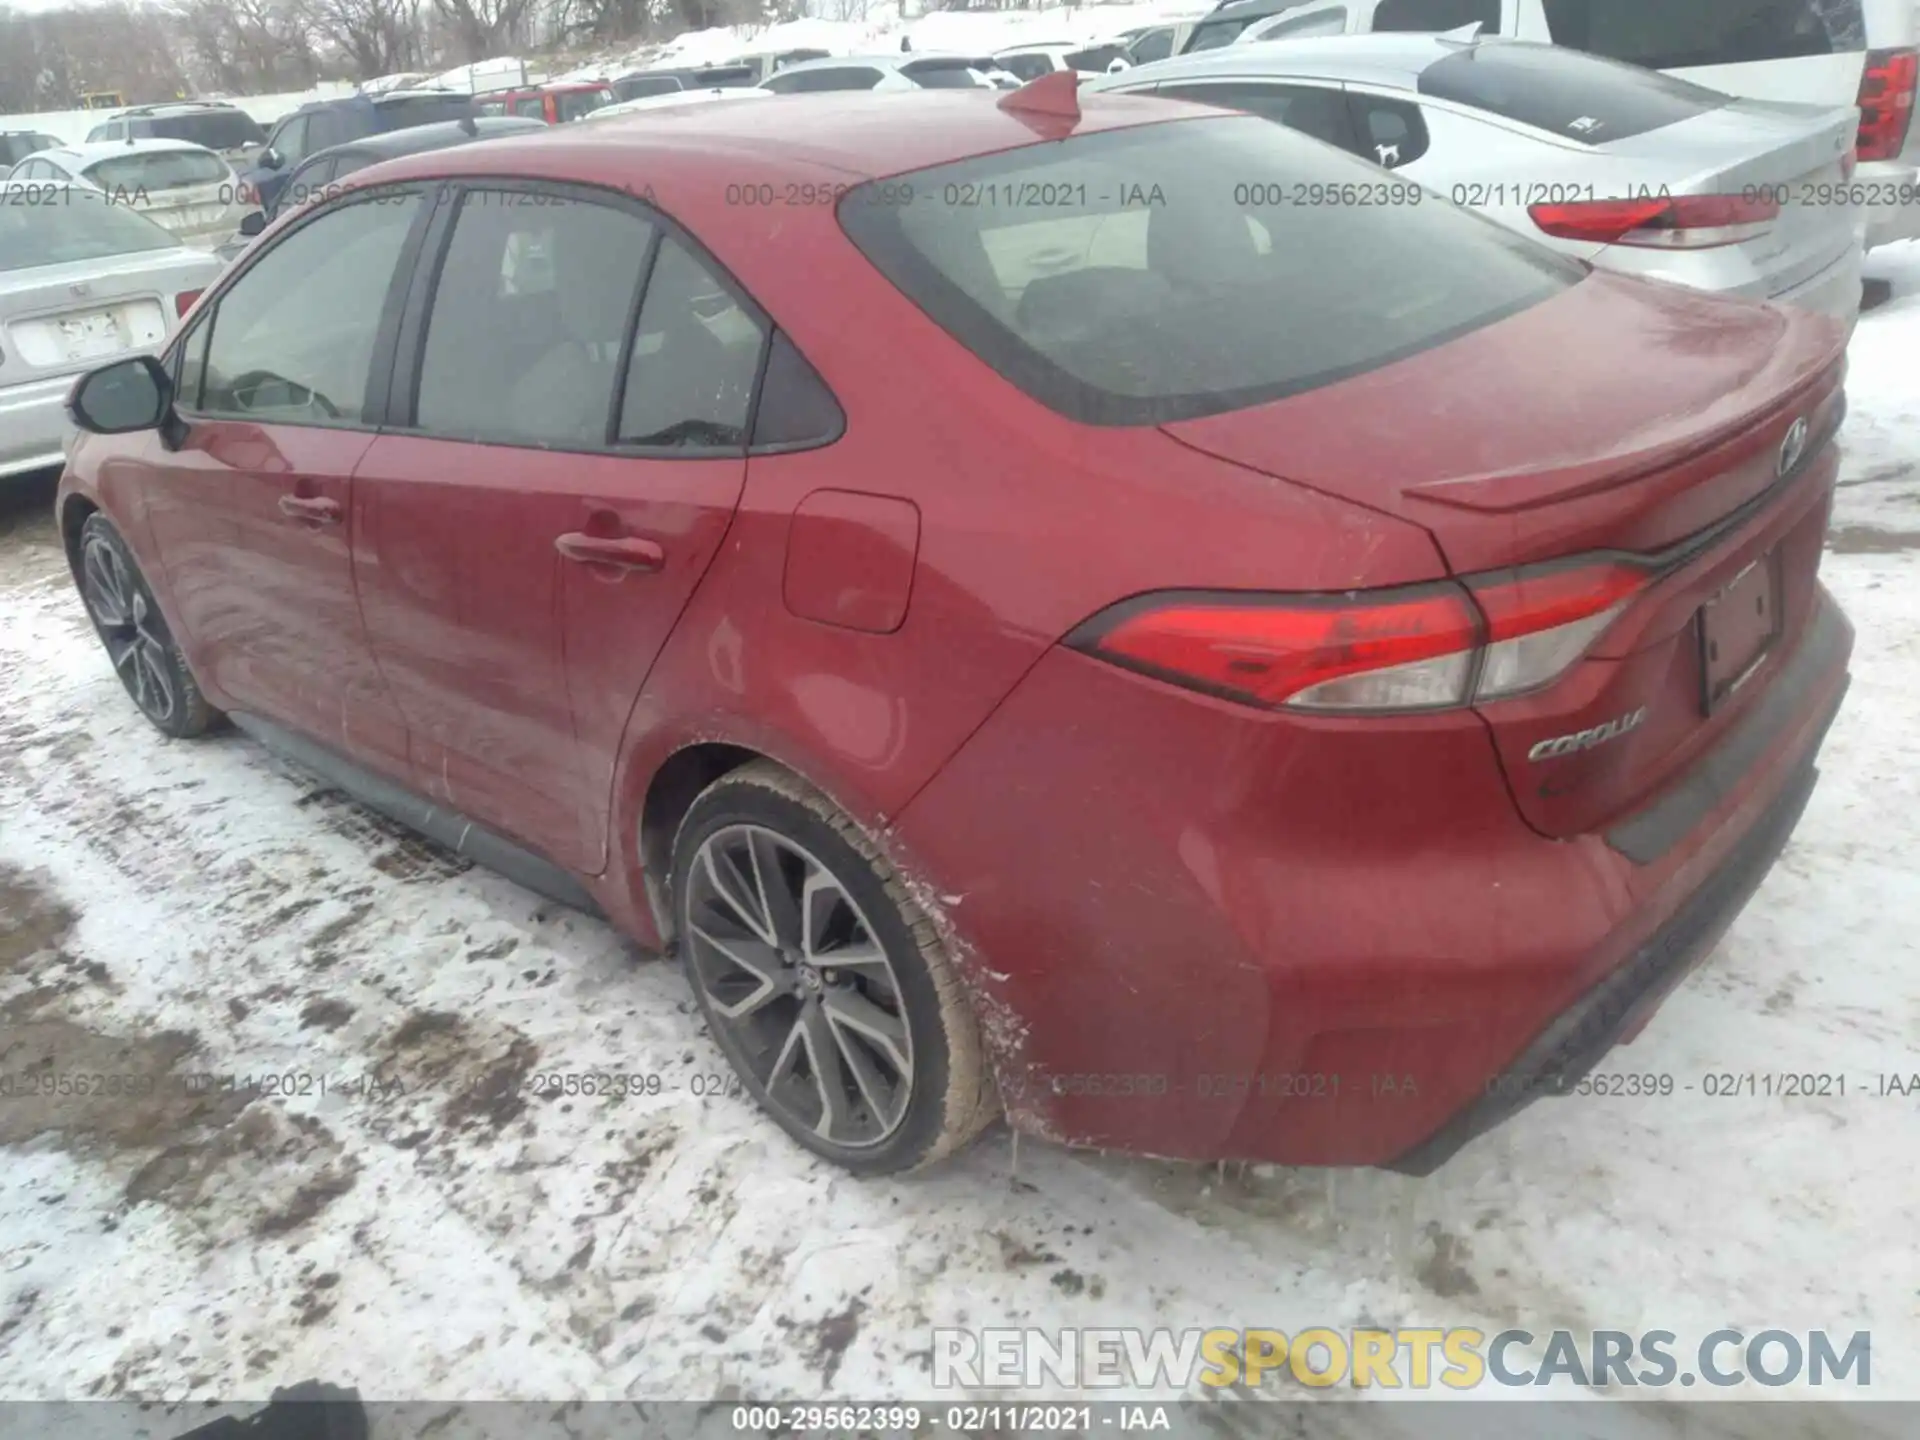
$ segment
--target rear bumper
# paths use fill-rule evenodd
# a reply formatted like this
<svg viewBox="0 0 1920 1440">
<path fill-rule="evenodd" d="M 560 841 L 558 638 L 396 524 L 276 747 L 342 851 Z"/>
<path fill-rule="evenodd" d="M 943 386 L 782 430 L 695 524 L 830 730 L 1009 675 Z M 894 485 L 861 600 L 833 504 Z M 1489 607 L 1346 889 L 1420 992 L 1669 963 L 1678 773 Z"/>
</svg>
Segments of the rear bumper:
<svg viewBox="0 0 1920 1440">
<path fill-rule="evenodd" d="M 63 376 L 0 389 L 0 479 L 64 463 L 64 446 L 74 427 L 65 412 L 64 402 L 74 382 L 74 376 Z"/>
<path fill-rule="evenodd" d="M 1865 248 L 1870 250 L 1889 243 L 1920 238 L 1920 173 L 1920 168 L 1907 159 L 1859 164 L 1853 181 L 1875 202 L 1862 208 Z"/>
<path fill-rule="evenodd" d="M 1844 257 L 1820 273 L 1788 289 L 1766 297 L 1775 303 L 1791 305 L 1835 317 L 1851 328 L 1858 318 L 1862 295 L 1862 250 L 1856 247 L 1848 251 Z"/>
</svg>

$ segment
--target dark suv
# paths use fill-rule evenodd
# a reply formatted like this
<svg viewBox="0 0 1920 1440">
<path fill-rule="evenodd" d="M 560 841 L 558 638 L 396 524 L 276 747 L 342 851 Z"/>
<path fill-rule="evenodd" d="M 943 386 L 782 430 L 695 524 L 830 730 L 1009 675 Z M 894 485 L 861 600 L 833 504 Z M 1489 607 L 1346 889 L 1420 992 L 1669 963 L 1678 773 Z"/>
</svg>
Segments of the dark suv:
<svg viewBox="0 0 1920 1440">
<path fill-rule="evenodd" d="M 236 169 L 252 162 L 268 139 L 255 118 L 229 102 L 166 102 L 128 109 L 91 128 L 86 137 L 88 143 L 158 138 L 185 141 L 214 151 Z"/>
<path fill-rule="evenodd" d="M 375 134 L 473 117 L 474 111 L 472 96 L 445 90 L 406 90 L 371 96 L 363 95 L 305 104 L 277 122 L 255 164 L 241 175 L 243 203 L 255 203 L 270 212 L 293 169 L 308 155 Z"/>
</svg>

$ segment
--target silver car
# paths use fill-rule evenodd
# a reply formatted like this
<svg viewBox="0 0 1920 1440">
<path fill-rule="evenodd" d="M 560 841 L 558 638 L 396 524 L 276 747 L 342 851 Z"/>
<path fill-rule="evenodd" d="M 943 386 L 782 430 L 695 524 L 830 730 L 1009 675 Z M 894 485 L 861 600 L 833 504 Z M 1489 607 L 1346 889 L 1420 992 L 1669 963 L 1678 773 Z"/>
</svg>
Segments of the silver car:
<svg viewBox="0 0 1920 1440">
<path fill-rule="evenodd" d="M 93 188 L 66 184 L 48 184 L 0 193 L 0 479 L 61 463 L 71 427 L 63 405 L 75 377 L 111 359 L 158 348 L 190 304 L 221 273 L 221 262 L 205 252 L 184 247 L 168 232 Z"/>
<path fill-rule="evenodd" d="M 8 175 L 6 185 L 72 182 L 104 191 L 115 203 L 134 208 L 187 243 L 211 246 L 230 237 L 248 207 L 240 204 L 238 183 L 229 165 L 215 152 L 191 142 L 166 139 L 145 139 L 54 148 L 35 153 Z"/>
<path fill-rule="evenodd" d="M 1465 205 L 1562 252 L 1611 269 L 1746 297 L 1797 304 L 1852 321 L 1860 305 L 1861 219 L 1850 181 L 1858 111 L 1737 99 L 1667 75 L 1557 47 L 1507 40 L 1473 41 L 1438 35 L 1376 34 L 1222 47 L 1089 81 L 1088 90 L 1143 92 L 1254 112 L 1372 160 L 1394 174 L 1365 194 L 1309 195 L 1280 175 L 1246 177 L 1277 224 L 1324 203 L 1391 207 L 1440 197 Z"/>
</svg>

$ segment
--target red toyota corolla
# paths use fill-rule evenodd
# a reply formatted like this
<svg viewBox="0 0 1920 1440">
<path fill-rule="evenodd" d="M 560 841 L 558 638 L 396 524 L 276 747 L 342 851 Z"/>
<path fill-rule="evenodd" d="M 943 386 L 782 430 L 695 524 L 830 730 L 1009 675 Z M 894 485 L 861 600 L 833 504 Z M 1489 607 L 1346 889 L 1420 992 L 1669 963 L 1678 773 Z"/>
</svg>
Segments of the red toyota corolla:
<svg viewBox="0 0 1920 1440">
<path fill-rule="evenodd" d="M 1169 1155 L 1430 1169 L 1507 1112 L 1582 1075 L 1705 955 L 1767 871 L 1800 815 L 1846 681 L 1852 629 L 1816 578 L 1835 477 L 1844 340 L 1830 321 L 1590 271 L 1428 195 L 1372 204 L 1380 172 L 1268 121 L 1136 97 L 1074 97 L 1068 76 L 1015 94 L 808 95 L 704 107 L 437 152 L 362 171 L 342 195 L 284 217 L 192 311 L 164 356 L 96 370 L 71 401 L 83 429 L 57 500 L 76 580 L 135 702 L 170 736 L 196 735 L 221 715 L 397 818 L 681 957 L 712 1033 L 754 1097 L 802 1145 L 858 1171 L 896 1171 L 948 1153 L 1004 1109 L 1016 1128 L 1057 1141 Z"/>
</svg>

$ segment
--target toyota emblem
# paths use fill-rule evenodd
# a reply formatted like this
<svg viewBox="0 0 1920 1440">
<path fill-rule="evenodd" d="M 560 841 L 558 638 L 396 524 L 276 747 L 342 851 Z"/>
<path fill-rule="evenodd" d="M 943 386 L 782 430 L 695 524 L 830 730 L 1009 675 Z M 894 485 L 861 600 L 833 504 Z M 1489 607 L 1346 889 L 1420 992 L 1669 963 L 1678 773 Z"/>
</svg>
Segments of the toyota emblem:
<svg viewBox="0 0 1920 1440">
<path fill-rule="evenodd" d="M 1809 428 L 1807 420 L 1803 417 L 1794 421 L 1782 442 L 1777 461 L 1777 475 L 1783 477 L 1795 469 L 1805 453 Z"/>
</svg>

